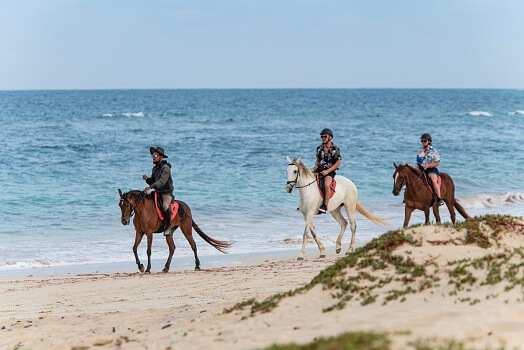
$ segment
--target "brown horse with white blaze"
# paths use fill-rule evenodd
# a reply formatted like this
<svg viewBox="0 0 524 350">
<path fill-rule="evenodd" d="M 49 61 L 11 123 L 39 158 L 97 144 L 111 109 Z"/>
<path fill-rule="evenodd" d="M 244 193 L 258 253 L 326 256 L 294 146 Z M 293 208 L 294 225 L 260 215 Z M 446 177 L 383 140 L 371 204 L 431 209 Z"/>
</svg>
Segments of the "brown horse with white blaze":
<svg viewBox="0 0 524 350">
<path fill-rule="evenodd" d="M 430 191 L 423 178 L 424 172 L 407 164 L 399 165 L 393 162 L 396 170 L 393 175 L 394 183 L 393 194 L 396 196 L 400 195 L 402 188 L 406 186 L 404 197 L 405 207 L 405 214 L 404 227 L 407 227 L 412 213 L 416 209 L 424 211 L 425 217 L 425 225 L 429 224 L 430 207 L 432 207 L 437 224 L 441 222 L 439 211 L 435 195 Z M 455 198 L 455 191 L 454 182 L 448 174 L 444 173 L 440 173 L 441 181 L 441 195 L 450 213 L 452 222 L 455 223 L 456 217 L 454 209 L 456 208 L 459 213 L 467 220 L 471 217 L 465 211 Z"/>
<path fill-rule="evenodd" d="M 154 201 L 151 197 L 142 191 L 131 191 L 124 193 L 119 188 L 120 201 L 119 205 L 122 213 L 121 221 L 123 225 L 129 225 L 132 217 L 136 233 L 133 250 L 138 268 L 140 272 L 144 272 L 144 267 L 141 263 L 138 256 L 137 249 L 144 235 L 147 237 L 147 249 L 148 263 L 145 272 L 149 274 L 151 267 L 151 252 L 153 233 L 160 229 L 162 222 L 159 218 L 156 209 Z M 214 239 L 206 235 L 193 220 L 191 210 L 185 202 L 181 201 L 177 201 L 179 204 L 179 213 L 171 220 L 170 229 L 170 234 L 165 237 L 169 248 L 169 255 L 164 268 L 162 272 L 168 272 L 170 267 L 171 260 L 175 250 L 175 245 L 173 239 L 173 232 L 179 227 L 189 243 L 194 253 L 195 259 L 195 270 L 200 270 L 200 263 L 197 253 L 197 247 L 192 235 L 192 228 L 208 243 L 221 252 L 227 254 L 226 249 L 231 246 L 231 243 Z"/>
</svg>

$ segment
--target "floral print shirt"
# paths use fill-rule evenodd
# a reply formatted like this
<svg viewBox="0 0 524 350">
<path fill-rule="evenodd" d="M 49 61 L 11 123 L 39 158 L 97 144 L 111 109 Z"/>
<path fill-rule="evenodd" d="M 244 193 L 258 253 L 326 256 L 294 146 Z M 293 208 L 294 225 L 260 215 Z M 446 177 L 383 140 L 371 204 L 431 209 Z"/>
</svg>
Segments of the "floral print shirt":
<svg viewBox="0 0 524 350">
<path fill-rule="evenodd" d="M 422 167 L 431 163 L 435 163 L 441 160 L 441 158 L 439 154 L 436 149 L 432 146 L 429 146 L 429 150 L 430 151 L 426 152 L 425 148 L 420 149 L 418 152 L 416 160 L 418 165 Z"/>
<path fill-rule="evenodd" d="M 316 155 L 318 162 L 318 169 L 322 170 L 326 170 L 334 165 L 337 161 L 342 159 L 339 148 L 334 144 L 332 143 L 331 147 L 329 148 L 327 152 L 324 152 L 324 146 L 323 144 L 317 147 Z"/>
</svg>

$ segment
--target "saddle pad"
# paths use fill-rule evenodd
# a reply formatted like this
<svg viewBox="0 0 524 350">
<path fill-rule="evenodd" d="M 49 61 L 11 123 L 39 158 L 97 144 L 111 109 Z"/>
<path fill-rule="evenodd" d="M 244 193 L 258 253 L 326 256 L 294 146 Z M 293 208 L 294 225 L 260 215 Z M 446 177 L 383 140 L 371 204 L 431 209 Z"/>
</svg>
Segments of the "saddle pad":
<svg viewBox="0 0 524 350">
<path fill-rule="evenodd" d="M 324 185 L 323 181 L 319 181 L 319 176 L 320 175 L 316 174 L 316 178 L 317 186 L 321 196 L 321 198 L 324 198 Z M 335 193 L 336 186 L 336 182 L 333 178 L 331 185 L 330 186 L 331 190 L 331 194 L 330 198 L 332 198 Z"/>
<path fill-rule="evenodd" d="M 156 192 L 154 192 L 154 201 L 156 210 L 160 220 L 162 221 L 164 218 L 164 216 L 161 208 L 159 208 L 158 203 L 158 196 Z M 170 221 L 171 220 L 174 220 L 178 212 L 179 203 L 177 201 L 173 201 L 171 204 L 171 208 L 172 212 Z"/>
</svg>

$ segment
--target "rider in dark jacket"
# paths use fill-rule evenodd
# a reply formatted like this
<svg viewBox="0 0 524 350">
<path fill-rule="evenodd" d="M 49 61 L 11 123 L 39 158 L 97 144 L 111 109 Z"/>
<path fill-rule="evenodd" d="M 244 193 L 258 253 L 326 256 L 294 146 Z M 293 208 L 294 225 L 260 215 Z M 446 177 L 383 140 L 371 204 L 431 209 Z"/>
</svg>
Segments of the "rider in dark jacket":
<svg viewBox="0 0 524 350">
<path fill-rule="evenodd" d="M 150 151 L 155 165 L 152 170 L 151 178 L 143 174 L 143 178 L 149 186 L 144 190 L 147 192 L 154 189 L 160 197 L 161 196 L 164 214 L 164 221 L 165 227 L 164 236 L 168 236 L 170 232 L 170 226 L 171 210 L 170 205 L 174 199 L 173 194 L 173 183 L 171 173 L 171 164 L 167 162 L 164 158 L 168 158 L 168 156 L 164 154 L 164 149 L 161 147 L 154 148 L 150 146 Z"/>
</svg>

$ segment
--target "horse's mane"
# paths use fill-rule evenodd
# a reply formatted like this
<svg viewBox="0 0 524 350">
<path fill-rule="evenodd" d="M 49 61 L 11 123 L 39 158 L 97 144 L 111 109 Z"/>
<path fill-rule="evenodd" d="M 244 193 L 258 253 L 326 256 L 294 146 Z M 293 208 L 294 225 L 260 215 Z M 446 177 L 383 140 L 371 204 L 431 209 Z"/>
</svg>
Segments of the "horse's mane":
<svg viewBox="0 0 524 350">
<path fill-rule="evenodd" d="M 140 190 L 130 190 L 130 191 L 123 194 L 123 197 L 126 198 L 132 198 L 135 200 L 141 200 L 144 195 L 144 192 Z M 148 199 L 152 198 L 152 193 L 148 194 L 145 194 L 145 197 Z"/>
<path fill-rule="evenodd" d="M 420 170 L 414 167 L 413 167 L 407 163 L 403 164 L 405 165 L 398 165 L 401 166 L 406 167 L 408 169 L 414 174 L 417 176 L 421 175 L 420 174 Z"/>
<path fill-rule="evenodd" d="M 315 178 L 314 174 L 307 167 L 300 159 L 301 158 L 294 158 L 291 163 L 292 164 L 296 166 L 297 166 L 299 173 L 300 176 Z"/>
</svg>

